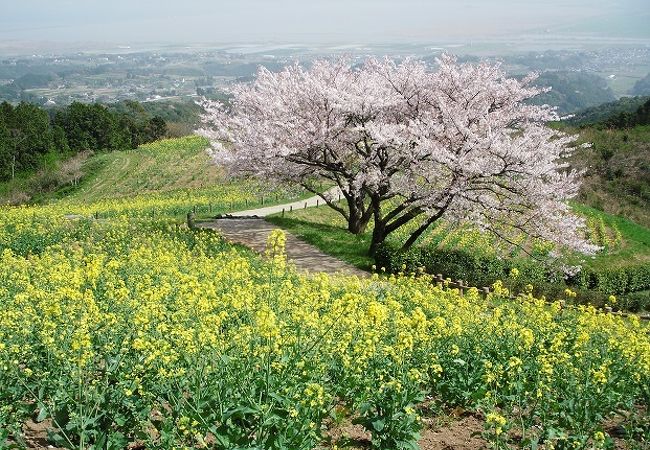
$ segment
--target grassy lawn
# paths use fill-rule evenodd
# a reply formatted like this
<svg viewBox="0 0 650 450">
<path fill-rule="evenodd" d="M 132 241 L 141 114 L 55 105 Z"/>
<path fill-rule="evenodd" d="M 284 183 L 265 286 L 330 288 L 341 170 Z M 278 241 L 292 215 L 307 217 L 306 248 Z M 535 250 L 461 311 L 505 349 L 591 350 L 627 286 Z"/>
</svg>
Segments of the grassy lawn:
<svg viewBox="0 0 650 450">
<path fill-rule="evenodd" d="M 300 209 L 285 213 L 284 217 L 280 214 L 270 215 L 266 220 L 283 228 L 307 242 L 317 247 L 323 251 L 363 270 L 369 270 L 374 263 L 374 259 L 368 255 L 367 250 L 370 244 L 371 233 L 367 232 L 360 235 L 354 235 L 346 230 L 347 223 L 340 214 L 327 206 L 315 208 Z"/>
<path fill-rule="evenodd" d="M 267 220 L 283 228 L 327 253 L 367 271 L 374 264 L 374 260 L 366 253 L 369 246 L 372 224 L 364 234 L 356 236 L 347 231 L 345 221 L 338 213 L 327 207 L 296 210 L 282 217 L 278 214 L 267 218 Z M 592 268 L 596 270 L 645 266 L 650 264 L 650 230 L 622 217 L 616 216 L 582 205 L 574 205 L 575 211 L 587 219 L 594 239 L 606 248 L 596 256 L 584 261 L 583 266 Z M 454 248 L 469 252 L 484 252 L 489 238 L 477 236 L 478 232 L 472 232 L 472 236 L 467 236 L 469 232 L 449 230 L 442 224 L 422 238 L 420 245 L 447 249 Z M 632 310 L 647 309 L 650 305 L 647 300 L 648 292 L 625 293 L 621 306 L 630 305 Z M 601 297 L 602 293 L 594 297 L 588 293 L 597 291 L 582 291 L 588 301 Z M 565 287 L 553 286 L 552 292 L 561 291 Z M 398 235 L 391 239 L 400 239 Z"/>
<path fill-rule="evenodd" d="M 302 210 L 299 212 L 295 212 L 284 218 L 278 215 L 267 217 L 267 221 L 277 225 L 327 253 L 363 270 L 370 270 L 374 260 L 366 253 L 370 243 L 370 234 L 354 235 L 346 230 L 344 226 L 309 220 L 309 218 L 300 218 L 299 215 L 309 215 Z M 319 208 L 310 208 L 306 210 L 313 214 L 316 219 L 321 218 L 328 215 L 328 211 L 335 212 L 328 208 L 323 207 Z"/>
<path fill-rule="evenodd" d="M 370 270 L 375 260 L 367 253 L 371 243 L 372 221 L 368 224 L 368 228 L 364 234 L 354 235 L 347 231 L 347 223 L 339 213 L 326 206 L 321 207 L 295 210 L 291 212 L 286 212 L 283 218 L 280 213 L 269 216 L 266 220 L 289 231 L 303 240 L 317 247 L 323 251 L 363 270 Z M 399 235 L 397 231 L 390 238 L 394 239 Z M 345 208 L 345 202 L 341 202 L 341 206 Z"/>
<path fill-rule="evenodd" d="M 297 210 L 289 213 L 282 217 L 277 214 L 266 219 L 284 228 L 326 252 L 358 267 L 368 269 L 373 263 L 372 258 L 367 255 L 366 251 L 370 243 L 370 231 L 358 236 L 353 235 L 347 231 L 345 221 L 338 213 L 327 207 L 322 207 Z M 616 216 L 582 205 L 574 205 L 574 210 L 581 215 L 604 223 L 609 235 L 613 235 L 615 230 L 620 231 L 621 242 L 616 245 L 612 244 L 607 250 L 602 252 L 594 258 L 586 261 L 587 265 L 595 268 L 607 266 L 623 266 L 633 264 L 650 264 L 650 229 L 644 227 L 622 217 Z M 426 242 L 434 241 L 430 236 L 424 236 L 421 241 Z"/>
</svg>

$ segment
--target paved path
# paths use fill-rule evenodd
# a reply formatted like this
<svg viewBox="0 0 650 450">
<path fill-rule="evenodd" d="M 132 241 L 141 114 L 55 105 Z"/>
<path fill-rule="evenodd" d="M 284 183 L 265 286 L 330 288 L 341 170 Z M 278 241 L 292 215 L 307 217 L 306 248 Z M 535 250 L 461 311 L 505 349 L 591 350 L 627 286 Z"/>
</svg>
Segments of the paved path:
<svg viewBox="0 0 650 450">
<path fill-rule="evenodd" d="M 273 214 L 282 212 L 283 208 L 286 211 L 300 209 L 307 207 L 317 206 L 317 204 L 323 205 L 326 203 L 320 194 L 307 199 L 285 204 L 266 207 L 230 213 L 226 215 L 234 217 L 264 217 Z M 325 192 L 324 195 L 328 196 L 333 199 L 337 199 L 341 193 L 340 188 L 334 187 Z"/>
<path fill-rule="evenodd" d="M 294 263 L 299 270 L 311 272 L 343 273 L 350 275 L 367 276 L 368 273 L 329 255 L 324 253 L 314 246 L 299 239 L 287 232 L 286 250 L 288 259 Z M 267 238 L 271 231 L 280 228 L 260 218 L 234 218 L 232 219 L 218 219 L 208 222 L 197 223 L 198 227 L 215 229 L 221 232 L 228 241 L 242 244 L 260 253 L 265 251 Z"/>
<path fill-rule="evenodd" d="M 197 223 L 198 227 L 214 229 L 219 230 L 229 241 L 245 245 L 260 253 L 264 252 L 268 235 L 277 227 L 260 218 L 270 214 L 281 212 L 283 208 L 288 211 L 292 205 L 293 209 L 304 208 L 307 202 L 307 207 L 316 206 L 316 201 L 323 202 L 321 196 L 315 196 L 302 201 L 281 205 L 238 212 L 230 214 L 231 218 L 214 219 L 210 221 Z M 301 240 L 287 232 L 286 250 L 288 259 L 294 263 L 299 270 L 310 272 L 342 273 L 350 275 L 368 276 L 368 273 L 338 259 L 324 253 L 316 247 Z M 338 196 L 338 188 L 328 191 L 333 195 Z"/>
</svg>

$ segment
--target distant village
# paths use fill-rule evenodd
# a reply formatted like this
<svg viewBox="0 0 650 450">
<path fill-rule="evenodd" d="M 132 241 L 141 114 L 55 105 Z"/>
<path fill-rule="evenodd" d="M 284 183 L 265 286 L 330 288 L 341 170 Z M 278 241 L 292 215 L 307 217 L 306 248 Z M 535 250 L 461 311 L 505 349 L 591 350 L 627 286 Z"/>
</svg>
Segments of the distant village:
<svg viewBox="0 0 650 450">
<path fill-rule="evenodd" d="M 591 76 L 602 89 L 602 93 L 583 93 L 590 98 L 575 107 L 586 107 L 629 95 L 649 95 L 643 89 L 635 91 L 635 85 L 650 72 L 650 51 L 647 47 L 577 51 L 518 52 L 500 55 L 498 48 L 490 51 L 474 46 L 451 45 L 447 46 L 423 45 L 385 47 L 308 48 L 296 46 L 255 46 L 221 49 L 134 50 L 124 45 L 109 52 L 79 52 L 65 55 L 39 54 L 17 57 L 0 57 L 0 100 L 15 103 L 26 101 L 48 107 L 64 106 L 76 101 L 110 103 L 126 100 L 145 102 L 188 100 L 201 96 L 218 97 L 229 83 L 252 78 L 261 64 L 273 71 L 297 60 L 308 63 L 312 59 L 321 55 L 334 53 L 361 60 L 370 55 L 413 55 L 432 62 L 443 52 L 455 53 L 464 60 L 497 59 L 503 61 L 507 70 L 515 75 L 536 71 L 542 73 L 562 72 L 571 81 L 579 84 L 580 77 Z M 556 78 L 549 77 L 547 83 L 560 93 L 564 87 Z M 582 93 L 574 89 L 571 95 Z"/>
</svg>

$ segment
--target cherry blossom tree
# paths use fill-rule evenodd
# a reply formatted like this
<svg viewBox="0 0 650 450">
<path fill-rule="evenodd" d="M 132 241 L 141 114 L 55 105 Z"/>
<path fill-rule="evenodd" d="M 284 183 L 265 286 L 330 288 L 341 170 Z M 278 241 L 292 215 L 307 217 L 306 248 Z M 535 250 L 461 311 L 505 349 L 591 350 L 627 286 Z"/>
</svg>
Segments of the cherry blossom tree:
<svg viewBox="0 0 650 450">
<path fill-rule="evenodd" d="M 362 233 L 373 220 L 371 254 L 395 231 L 409 224 L 403 248 L 410 248 L 427 229 L 440 219 L 460 223 L 470 222 L 514 244 L 514 236 L 524 234 L 589 254 L 597 249 L 583 238 L 583 220 L 573 215 L 566 201 L 577 194 L 580 174 L 565 164 L 573 138 L 545 125 L 559 117 L 551 107 L 530 105 L 526 101 L 543 91 L 533 86 L 534 75 L 519 80 L 508 77 L 497 64 L 460 64 L 451 56 L 442 56 L 434 72 L 422 61 L 408 59 L 399 63 L 386 59 L 368 59 L 360 68 L 347 61 L 318 60 L 308 69 L 296 64 L 274 74 L 261 67 L 254 83 L 234 85 L 230 106 L 205 100 L 202 133 L 211 139 L 214 158 L 237 174 L 250 174 L 302 185 L 305 189 L 323 195 L 326 203 L 346 219 L 350 233 Z M 341 203 L 320 190 L 324 180 L 339 187 L 345 201 Z"/>
</svg>

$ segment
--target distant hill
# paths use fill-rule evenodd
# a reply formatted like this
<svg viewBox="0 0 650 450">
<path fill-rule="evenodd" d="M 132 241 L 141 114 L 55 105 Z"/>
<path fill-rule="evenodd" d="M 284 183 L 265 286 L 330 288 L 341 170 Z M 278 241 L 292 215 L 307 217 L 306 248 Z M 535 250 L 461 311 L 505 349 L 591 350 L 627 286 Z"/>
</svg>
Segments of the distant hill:
<svg viewBox="0 0 650 450">
<path fill-rule="evenodd" d="M 535 84 L 541 87 L 552 87 L 551 91 L 533 98 L 532 104 L 548 104 L 557 107 L 560 114 L 569 114 L 586 108 L 594 107 L 617 99 L 603 78 L 594 74 L 584 72 L 562 71 L 549 71 L 541 73 Z"/>
<path fill-rule="evenodd" d="M 636 82 L 630 92 L 632 95 L 641 96 L 650 96 L 650 72 L 648 75 Z"/>
<path fill-rule="evenodd" d="M 648 96 L 638 96 L 634 97 L 624 97 L 618 100 L 585 109 L 576 113 L 572 118 L 565 122 L 573 125 L 580 126 L 591 125 L 599 123 L 603 123 L 615 116 L 625 113 L 634 113 L 645 103 L 650 99 Z"/>
</svg>

